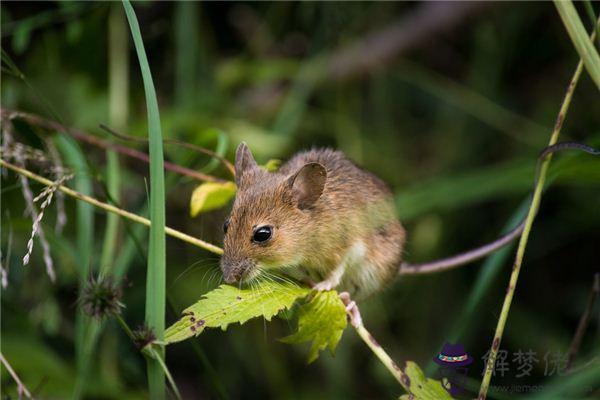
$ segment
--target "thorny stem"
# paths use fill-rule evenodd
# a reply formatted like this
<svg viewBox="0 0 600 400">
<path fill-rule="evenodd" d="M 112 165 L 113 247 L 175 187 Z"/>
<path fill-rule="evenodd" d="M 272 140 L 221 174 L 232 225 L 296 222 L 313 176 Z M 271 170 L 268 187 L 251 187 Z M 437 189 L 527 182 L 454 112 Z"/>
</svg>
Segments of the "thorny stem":
<svg viewBox="0 0 600 400">
<path fill-rule="evenodd" d="M 152 222 L 148 219 L 137 215 L 112 205 L 100 201 L 92 197 L 80 193 L 63 185 L 58 185 L 57 189 L 69 196 L 81 200 L 106 211 L 111 212 L 133 221 L 149 227 Z M 168 235 L 204 249 L 219 255 L 224 251 L 219 247 L 169 227 L 165 227 L 165 233 Z M 0 159 L 0 166 L 5 167 L 21 175 L 39 182 L 47 186 L 54 186 L 55 183 L 26 169 L 17 166 Z"/>
<path fill-rule="evenodd" d="M 2 119 L 6 118 L 10 120 L 17 119 L 21 119 L 29 124 L 41 127 L 47 129 L 65 133 L 70 135 L 76 139 L 101 148 L 112 150 L 123 155 L 149 163 L 149 157 L 146 153 L 121 145 L 115 144 L 79 130 L 68 128 L 57 122 L 46 119 L 39 116 L 23 112 L 4 109 L 0 107 L 0 115 Z M 224 180 L 176 164 L 165 160 L 164 165 L 165 169 L 200 181 L 215 182 L 224 182 Z"/>
<path fill-rule="evenodd" d="M 3 354 L 0 351 L 0 360 L 2 363 L 6 368 L 13 379 L 15 381 L 17 385 L 17 390 L 20 398 L 21 394 L 24 394 L 28 399 L 33 399 L 32 395 L 31 394 L 27 388 L 21 381 L 20 379 L 11 366 L 5 358 Z"/>
<path fill-rule="evenodd" d="M 485 373 L 479 390 L 478 400 L 482 400 L 486 399 L 496 359 L 499 349 L 519 275 L 525 251 L 535 216 L 538 210 L 547 173 L 552 157 L 550 153 L 541 165 L 538 181 L 535 186 L 534 193 L 528 213 L 526 217 L 525 226 L 521 235 L 513 267 L 500 316 L 498 320 L 490 353 L 486 366 Z M 580 60 L 566 91 L 549 143 L 549 147 L 556 144 L 565 118 L 571 102 L 574 91 L 583 69 L 583 62 Z"/>
</svg>

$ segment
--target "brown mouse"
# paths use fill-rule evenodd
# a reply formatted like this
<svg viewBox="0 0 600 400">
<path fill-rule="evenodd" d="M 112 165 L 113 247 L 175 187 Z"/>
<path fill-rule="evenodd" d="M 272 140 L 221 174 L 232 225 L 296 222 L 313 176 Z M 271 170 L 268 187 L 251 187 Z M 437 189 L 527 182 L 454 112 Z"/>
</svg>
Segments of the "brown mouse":
<svg viewBox="0 0 600 400">
<path fill-rule="evenodd" d="M 520 236 L 526 224 L 526 217 L 511 231 L 491 242 L 447 258 L 414 264 L 401 261 L 405 240 L 405 232 L 396 215 L 392 195 L 389 189 L 379 178 L 355 165 L 340 152 L 327 149 L 299 152 L 278 171 L 270 173 L 258 166 L 246 144 L 242 142 L 236 151 L 235 172 L 238 191 L 230 217 L 224 224 L 225 238 L 221 266 L 226 282 L 251 281 L 261 275 L 270 275 L 275 269 L 298 279 L 316 282 L 314 288 L 320 290 L 336 289 L 348 292 L 355 297 L 364 297 L 374 292 L 399 275 L 414 275 L 438 272 L 476 261 L 507 245 Z M 578 149 L 593 155 L 600 155 L 600 151 L 579 143 L 564 142 L 546 147 L 538 157 L 538 171 L 540 162 L 551 153 L 566 149 Z"/>
<path fill-rule="evenodd" d="M 224 223 L 224 253 L 220 262 L 226 282 L 250 282 L 258 277 L 281 272 L 297 279 L 315 282 L 314 288 L 320 290 L 335 289 L 348 292 L 354 297 L 366 297 L 397 276 L 405 240 L 405 232 L 396 215 L 391 191 L 379 178 L 355 165 L 340 152 L 327 149 L 316 149 L 296 154 L 276 172 L 269 172 L 258 166 L 246 144 L 242 142 L 236 151 L 235 172 L 238 190 L 230 216 Z"/>
</svg>

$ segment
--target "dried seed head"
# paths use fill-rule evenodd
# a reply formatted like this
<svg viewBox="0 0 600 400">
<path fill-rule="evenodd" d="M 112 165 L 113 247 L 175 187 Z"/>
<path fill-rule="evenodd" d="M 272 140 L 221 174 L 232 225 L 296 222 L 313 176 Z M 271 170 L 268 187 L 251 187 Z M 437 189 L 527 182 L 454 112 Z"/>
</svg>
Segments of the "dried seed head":
<svg viewBox="0 0 600 400">
<path fill-rule="evenodd" d="M 124 305 L 121 303 L 122 291 L 119 285 L 114 282 L 110 277 L 97 277 L 99 278 L 90 277 L 89 281 L 83 289 L 79 300 L 79 304 L 87 315 L 100 319 L 113 314 L 119 314 Z"/>
<path fill-rule="evenodd" d="M 156 340 L 156 336 L 154 335 L 153 330 L 149 327 L 145 325 L 139 327 L 133 332 L 134 338 L 134 343 L 140 350 L 145 348 L 148 345 L 152 343 Z"/>
</svg>

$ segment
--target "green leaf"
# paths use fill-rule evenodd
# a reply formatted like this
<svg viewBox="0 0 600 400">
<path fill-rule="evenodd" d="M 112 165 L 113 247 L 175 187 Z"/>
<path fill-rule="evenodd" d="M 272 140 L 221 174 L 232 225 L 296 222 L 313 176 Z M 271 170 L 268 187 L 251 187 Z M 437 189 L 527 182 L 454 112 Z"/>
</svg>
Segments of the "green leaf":
<svg viewBox="0 0 600 400">
<path fill-rule="evenodd" d="M 320 351 L 328 347 L 332 356 L 347 324 L 345 307 L 337 292 L 333 291 L 321 291 L 316 293 L 309 302 L 300 307 L 299 312 L 298 329 L 295 333 L 280 340 L 286 343 L 302 343 L 312 341 L 308 362 L 311 363 L 317 359 Z"/>
<path fill-rule="evenodd" d="M 269 172 L 274 172 L 278 170 L 282 163 L 282 161 L 278 159 L 271 159 L 267 161 L 267 163 L 261 166 L 264 169 Z"/>
<path fill-rule="evenodd" d="M 423 372 L 417 364 L 411 361 L 407 361 L 405 370 L 404 371 L 410 381 L 410 394 L 405 394 L 400 397 L 401 400 L 406 400 L 410 399 L 419 400 L 435 400 L 452 399 L 452 398 L 446 389 L 442 386 L 441 382 L 430 378 L 426 377 Z"/>
<path fill-rule="evenodd" d="M 178 342 L 199 334 L 207 327 L 218 327 L 225 330 L 229 324 L 236 323 L 242 324 L 250 319 L 261 316 L 268 321 L 282 310 L 289 309 L 298 298 L 304 297 L 310 293 L 311 289 L 300 287 L 291 283 L 270 282 L 266 281 L 257 286 L 242 289 L 228 285 L 223 285 L 203 296 L 198 302 L 184 310 L 182 318 L 166 330 L 165 335 L 166 344 Z"/>
<path fill-rule="evenodd" d="M 207 182 L 200 185 L 193 191 L 190 202 L 190 213 L 192 217 L 197 216 L 200 212 L 204 212 L 220 208 L 226 205 L 236 193 L 236 185 L 232 182 Z"/>
</svg>

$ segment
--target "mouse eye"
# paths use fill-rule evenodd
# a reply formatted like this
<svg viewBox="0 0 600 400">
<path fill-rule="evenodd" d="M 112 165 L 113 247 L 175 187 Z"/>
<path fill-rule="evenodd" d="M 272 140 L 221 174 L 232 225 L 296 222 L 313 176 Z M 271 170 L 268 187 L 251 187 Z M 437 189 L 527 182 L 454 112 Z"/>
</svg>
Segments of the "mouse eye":
<svg viewBox="0 0 600 400">
<path fill-rule="evenodd" d="M 223 231 L 226 235 L 229 226 L 230 220 L 228 217 L 224 222 L 223 227 Z"/>
<path fill-rule="evenodd" d="M 268 241 L 272 236 L 272 227 L 268 226 L 263 226 L 256 228 L 253 235 L 253 242 L 258 243 L 262 243 Z"/>
</svg>

